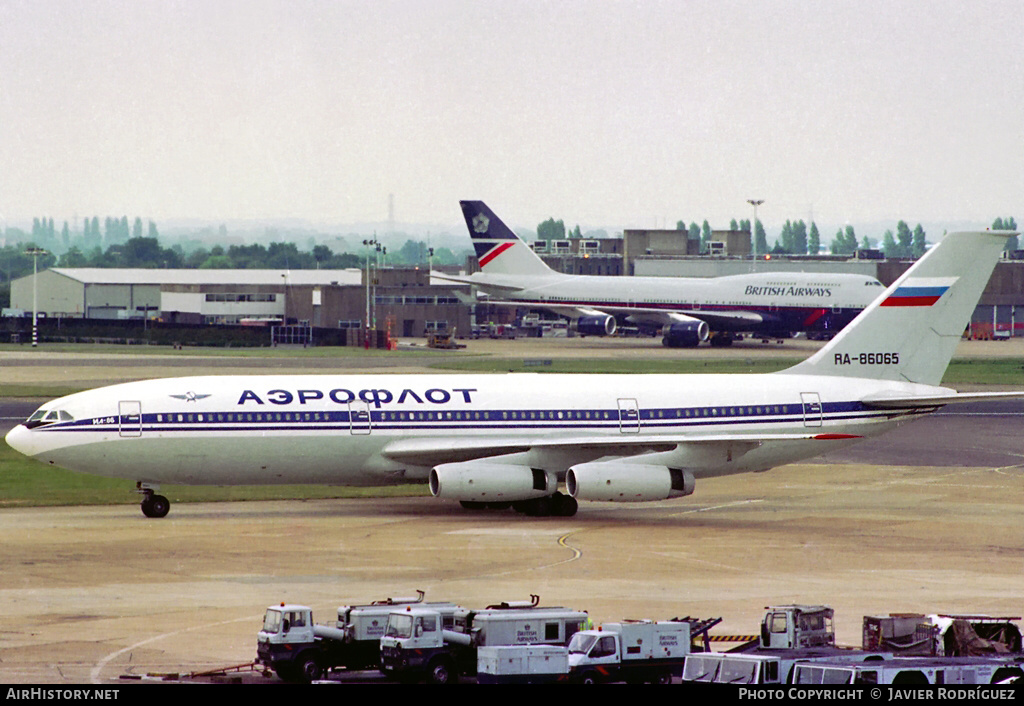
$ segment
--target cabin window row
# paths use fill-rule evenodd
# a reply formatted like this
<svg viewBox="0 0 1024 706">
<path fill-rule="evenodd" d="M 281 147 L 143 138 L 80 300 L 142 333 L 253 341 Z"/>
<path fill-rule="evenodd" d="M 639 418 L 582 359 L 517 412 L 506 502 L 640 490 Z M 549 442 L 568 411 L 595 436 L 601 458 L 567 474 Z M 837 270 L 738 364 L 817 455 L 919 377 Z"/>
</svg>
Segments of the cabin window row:
<svg viewBox="0 0 1024 706">
<path fill-rule="evenodd" d="M 619 419 L 618 411 L 602 410 L 549 410 L 507 411 L 406 412 L 380 412 L 373 415 L 381 421 L 597 421 Z M 156 414 L 156 423 L 175 423 L 217 422 L 226 423 L 257 422 L 314 422 L 347 421 L 346 413 L 296 412 L 280 412 L 274 413 L 249 412 L 245 413 L 212 413 Z M 644 410 L 639 415 L 644 419 L 698 418 L 738 416 L 756 416 L 791 413 L 790 405 L 772 406 L 693 408 L 666 410 Z"/>
</svg>

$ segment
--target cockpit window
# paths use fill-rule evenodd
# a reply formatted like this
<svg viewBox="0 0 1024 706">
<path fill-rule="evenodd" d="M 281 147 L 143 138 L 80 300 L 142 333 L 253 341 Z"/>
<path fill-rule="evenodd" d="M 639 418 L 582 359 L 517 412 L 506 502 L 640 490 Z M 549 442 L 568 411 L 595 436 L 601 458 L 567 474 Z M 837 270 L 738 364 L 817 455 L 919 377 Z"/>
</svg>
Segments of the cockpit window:
<svg viewBox="0 0 1024 706">
<path fill-rule="evenodd" d="M 74 417 L 68 412 L 64 410 L 47 410 L 41 408 L 32 414 L 25 423 L 30 429 L 41 425 L 59 422 L 65 422 L 74 421 Z"/>
</svg>

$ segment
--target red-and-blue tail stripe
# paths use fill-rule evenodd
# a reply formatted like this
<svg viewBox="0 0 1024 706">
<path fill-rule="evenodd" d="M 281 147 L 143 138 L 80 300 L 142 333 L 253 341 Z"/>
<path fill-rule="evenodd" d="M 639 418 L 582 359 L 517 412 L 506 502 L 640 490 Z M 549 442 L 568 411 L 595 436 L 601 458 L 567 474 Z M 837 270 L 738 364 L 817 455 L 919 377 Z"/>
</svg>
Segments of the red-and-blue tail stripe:
<svg viewBox="0 0 1024 706">
<path fill-rule="evenodd" d="M 477 247 L 479 266 L 484 267 L 495 258 L 508 249 L 514 246 L 515 242 L 506 241 L 493 246 L 490 244 L 478 244 L 484 247 Z M 487 250 L 483 255 L 478 254 L 481 249 Z"/>
<path fill-rule="evenodd" d="M 882 302 L 880 306 L 887 307 L 911 307 L 930 306 L 937 302 L 948 289 L 950 285 L 942 285 L 938 286 L 900 286 Z"/>
</svg>

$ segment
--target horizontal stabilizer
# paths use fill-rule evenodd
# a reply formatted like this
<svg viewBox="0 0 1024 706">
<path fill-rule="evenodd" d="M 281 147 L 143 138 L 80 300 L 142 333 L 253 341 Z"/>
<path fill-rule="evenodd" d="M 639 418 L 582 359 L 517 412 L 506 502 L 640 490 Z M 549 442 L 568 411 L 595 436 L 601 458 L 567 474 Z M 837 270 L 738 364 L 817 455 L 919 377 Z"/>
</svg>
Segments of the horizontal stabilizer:
<svg viewBox="0 0 1024 706">
<path fill-rule="evenodd" d="M 430 272 L 430 277 L 449 282 L 468 285 L 481 285 L 486 284 L 487 289 L 495 289 L 506 290 L 510 292 L 520 291 L 523 288 L 521 284 L 507 284 L 495 281 L 491 278 L 484 281 L 468 276 L 451 275 L 435 271 Z M 522 302 L 506 302 L 509 304 L 515 304 L 522 306 Z M 506 303 L 504 302 L 489 302 L 492 303 Z"/>
<path fill-rule="evenodd" d="M 992 400 L 1024 398 L 1024 391 L 998 392 L 958 393 L 951 391 L 951 394 L 939 395 L 904 396 L 885 397 L 881 396 L 865 398 L 861 400 L 865 406 L 883 409 L 902 409 L 923 407 L 942 406 L 948 404 Z"/>
</svg>

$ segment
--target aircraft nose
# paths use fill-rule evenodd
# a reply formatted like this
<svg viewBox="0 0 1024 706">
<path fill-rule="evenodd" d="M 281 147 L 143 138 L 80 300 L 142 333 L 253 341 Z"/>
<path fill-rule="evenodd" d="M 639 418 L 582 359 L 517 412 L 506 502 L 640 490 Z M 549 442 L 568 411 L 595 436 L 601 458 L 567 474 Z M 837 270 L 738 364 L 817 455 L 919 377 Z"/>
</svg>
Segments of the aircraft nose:
<svg viewBox="0 0 1024 706">
<path fill-rule="evenodd" d="M 31 443 L 32 433 L 23 423 L 15 427 L 6 435 L 5 440 L 10 447 L 23 454 L 30 456 L 34 455 L 35 450 L 33 444 Z"/>
</svg>

